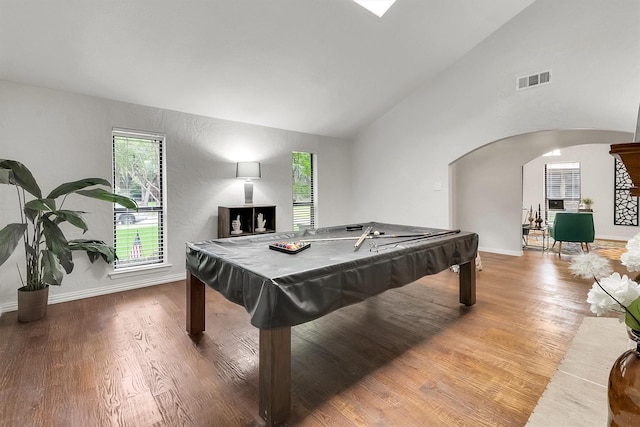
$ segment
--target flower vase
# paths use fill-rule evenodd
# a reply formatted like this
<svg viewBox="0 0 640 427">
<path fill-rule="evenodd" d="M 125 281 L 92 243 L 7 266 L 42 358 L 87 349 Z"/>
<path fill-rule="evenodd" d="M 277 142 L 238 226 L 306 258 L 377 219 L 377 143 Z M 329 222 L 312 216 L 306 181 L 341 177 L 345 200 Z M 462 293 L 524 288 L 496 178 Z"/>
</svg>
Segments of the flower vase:
<svg viewBox="0 0 640 427">
<path fill-rule="evenodd" d="M 629 337 L 635 341 L 635 348 L 628 350 L 619 356 L 612 366 L 609 377 L 608 386 L 608 425 L 612 427 L 635 426 L 640 426 L 640 331 L 629 330 Z"/>
</svg>

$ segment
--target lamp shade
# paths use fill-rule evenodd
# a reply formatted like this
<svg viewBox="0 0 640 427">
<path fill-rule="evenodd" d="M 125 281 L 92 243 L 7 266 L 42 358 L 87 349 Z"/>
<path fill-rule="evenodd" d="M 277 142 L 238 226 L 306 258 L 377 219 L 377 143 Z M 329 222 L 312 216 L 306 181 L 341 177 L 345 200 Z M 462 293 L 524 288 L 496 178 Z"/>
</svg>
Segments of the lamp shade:
<svg viewBox="0 0 640 427">
<path fill-rule="evenodd" d="M 261 179 L 261 166 L 259 162 L 237 162 L 236 174 L 236 178 L 255 179 Z"/>
</svg>

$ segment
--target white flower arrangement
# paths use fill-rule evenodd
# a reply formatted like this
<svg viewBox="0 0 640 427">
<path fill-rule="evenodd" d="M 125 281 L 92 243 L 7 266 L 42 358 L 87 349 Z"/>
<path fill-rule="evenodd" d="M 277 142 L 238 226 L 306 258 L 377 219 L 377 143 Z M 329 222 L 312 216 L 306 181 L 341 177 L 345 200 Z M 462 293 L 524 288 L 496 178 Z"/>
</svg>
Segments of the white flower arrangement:
<svg viewBox="0 0 640 427">
<path fill-rule="evenodd" d="M 620 259 L 622 264 L 625 265 L 630 272 L 636 272 L 640 271 L 640 232 L 626 243 L 626 252 L 621 255 Z"/>
<path fill-rule="evenodd" d="M 591 304 L 591 311 L 597 315 L 605 315 L 610 311 L 626 314 L 623 308 L 628 306 L 640 296 L 639 285 L 630 279 L 625 275 L 621 276 L 616 272 L 607 277 L 600 279 L 600 283 L 594 283 L 587 296 L 587 302 Z M 607 291 L 603 293 L 603 289 Z"/>
<path fill-rule="evenodd" d="M 613 271 L 608 260 L 594 253 L 586 253 L 574 257 L 569 268 L 575 276 L 585 279 L 596 279 L 587 296 L 587 301 L 590 305 L 590 310 L 598 316 L 614 313 L 618 314 L 621 321 L 623 320 L 630 329 L 640 332 L 640 284 L 626 276 Z M 626 247 L 627 251 L 621 256 L 621 263 L 627 267 L 628 272 L 640 271 L 640 233 L 628 241 Z"/>
</svg>

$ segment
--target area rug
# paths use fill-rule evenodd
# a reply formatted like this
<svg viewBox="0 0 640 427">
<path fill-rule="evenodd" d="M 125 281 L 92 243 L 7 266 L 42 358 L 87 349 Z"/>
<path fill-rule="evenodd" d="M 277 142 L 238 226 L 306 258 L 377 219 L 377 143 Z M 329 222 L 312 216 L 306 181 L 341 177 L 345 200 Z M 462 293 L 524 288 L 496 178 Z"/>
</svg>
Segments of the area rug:
<svg viewBox="0 0 640 427">
<path fill-rule="evenodd" d="M 526 425 L 528 427 L 571 427 L 606 426 L 608 417 L 607 394 L 607 386 L 609 371 L 617 357 L 634 344 L 627 336 L 624 324 L 613 318 L 585 317 L 561 363 L 538 402 Z"/>
<path fill-rule="evenodd" d="M 602 240 L 596 240 L 595 242 L 597 245 L 593 250 L 603 256 L 610 259 L 615 261 L 619 261 L 621 256 L 626 250 L 626 241 Z"/>
<path fill-rule="evenodd" d="M 594 242 L 589 244 L 590 250 L 613 261 L 619 261 L 621 254 L 625 252 L 626 241 L 609 240 L 601 239 L 596 239 Z M 562 254 L 573 255 L 580 254 L 583 250 L 580 243 L 564 242 L 562 248 Z M 528 240 L 528 244 L 522 249 L 525 250 L 541 251 L 543 247 L 542 237 L 532 236 Z M 556 254 L 558 253 L 559 243 L 553 244 L 553 239 L 549 239 L 549 251 Z M 547 245 L 545 241 L 545 250 Z"/>
</svg>

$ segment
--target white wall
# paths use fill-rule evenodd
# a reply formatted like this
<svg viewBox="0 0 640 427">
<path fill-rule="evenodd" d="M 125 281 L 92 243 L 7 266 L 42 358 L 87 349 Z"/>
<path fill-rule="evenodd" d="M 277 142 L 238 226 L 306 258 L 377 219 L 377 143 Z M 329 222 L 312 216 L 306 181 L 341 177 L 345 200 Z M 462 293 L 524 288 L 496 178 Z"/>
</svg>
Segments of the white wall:
<svg viewBox="0 0 640 427">
<path fill-rule="evenodd" d="M 628 240 L 640 231 L 640 227 L 614 225 L 614 159 L 609 153 L 610 145 L 604 144 L 594 144 L 569 147 L 560 150 L 560 156 L 539 157 L 525 164 L 523 168 L 523 206 L 528 207 L 532 205 L 536 208 L 539 202 L 544 210 L 544 168 L 546 163 L 579 162 L 581 167 L 581 190 L 582 198 L 588 197 L 595 201 L 592 207 L 594 211 L 594 223 L 597 238 L 620 240 Z"/>
<path fill-rule="evenodd" d="M 114 127 L 156 132 L 166 134 L 168 250 L 170 268 L 137 276 L 111 279 L 106 275 L 112 268 L 103 263 L 89 264 L 84 255 L 75 255 L 76 269 L 65 278 L 61 287 L 53 287 L 50 291 L 50 301 L 56 302 L 185 278 L 185 242 L 217 238 L 217 205 L 235 205 L 244 203 L 243 182 L 235 178 L 235 162 L 241 160 L 256 160 L 262 162 L 263 179 L 255 182 L 253 199 L 256 204 L 277 204 L 277 230 L 292 229 L 291 151 L 305 151 L 317 153 L 318 226 L 324 226 L 345 223 L 351 200 L 349 192 L 351 153 L 348 141 L 215 119 L 22 85 L 0 80 L 0 158 L 19 160 L 30 168 L 46 194 L 60 183 L 95 176 L 111 180 L 111 132 Z M 90 229 L 86 236 L 112 241 L 112 205 L 78 197 L 67 200 L 68 206 L 90 211 L 86 218 Z M 0 267 L 0 305 L 6 310 L 15 309 L 16 289 L 20 286 L 16 264 L 24 266 L 23 256 L 19 247 L 12 257 Z M 0 188 L 0 226 L 19 220 L 15 188 L 3 184 Z"/>
<path fill-rule="evenodd" d="M 454 226 L 460 194 L 453 191 L 449 167 L 455 160 L 490 143 L 510 136 L 555 129 L 599 129 L 631 132 L 635 129 L 640 93 L 640 5 L 637 0 L 538 0 L 484 41 L 432 83 L 422 88 L 379 119 L 357 137 L 354 143 L 353 210 L 352 220 L 376 219 L 448 228 Z M 472 229 L 480 234 L 480 248 L 515 253 L 520 241 L 488 243 L 495 233 L 493 228 L 513 223 L 516 230 L 520 220 L 521 198 L 514 203 L 515 215 L 503 210 L 505 217 L 490 218 Z M 551 69 L 552 83 L 537 88 L 516 92 L 516 77 Z M 510 183 L 521 192 L 521 172 L 508 172 L 487 169 L 485 174 L 496 174 L 491 180 Z M 480 206 L 492 189 L 475 184 L 464 195 L 471 206 Z M 472 213 L 478 218 L 488 218 L 487 213 L 477 209 Z M 544 153 L 540 151 L 516 166 Z M 523 147 L 513 147 L 516 155 Z"/>
</svg>

